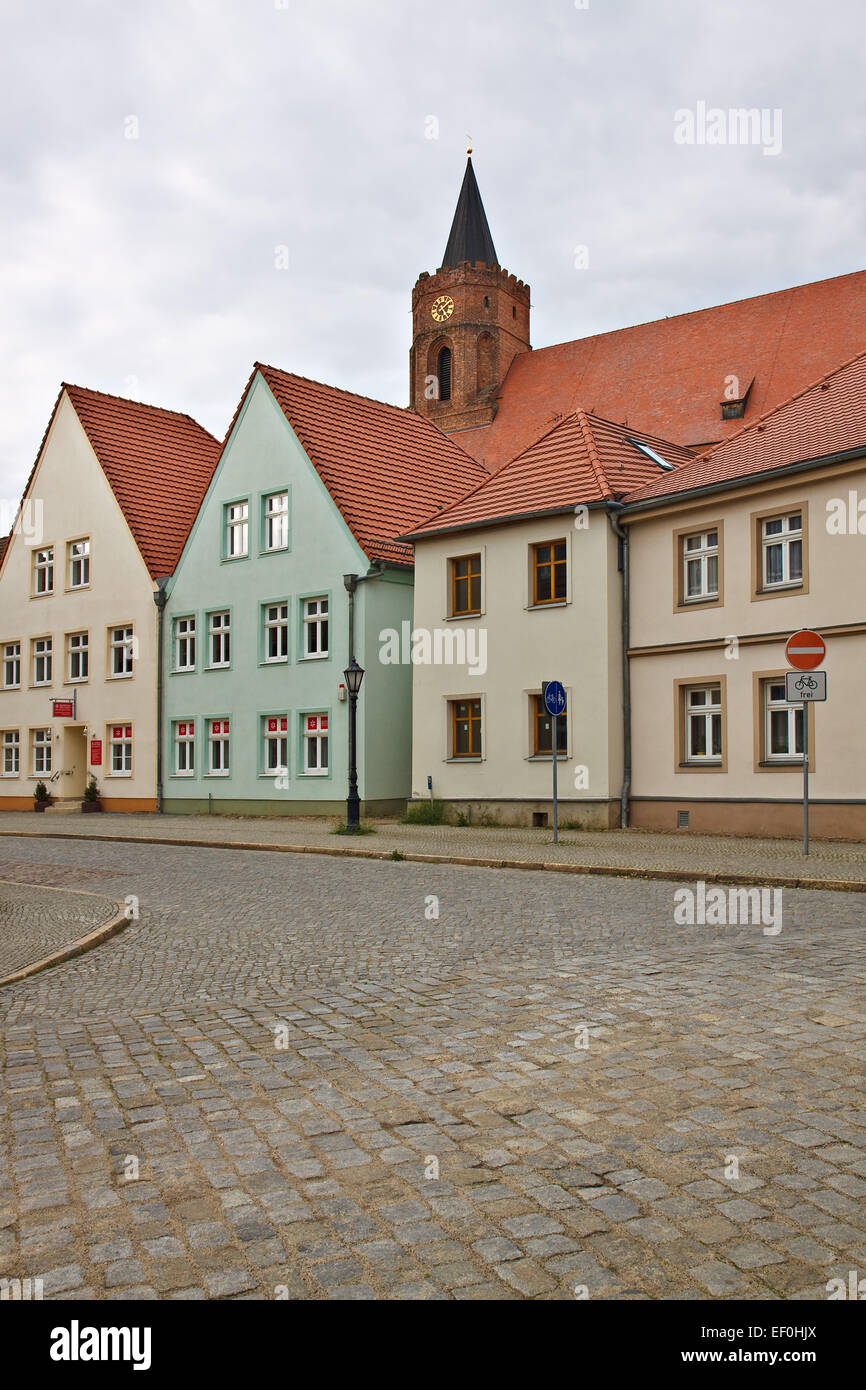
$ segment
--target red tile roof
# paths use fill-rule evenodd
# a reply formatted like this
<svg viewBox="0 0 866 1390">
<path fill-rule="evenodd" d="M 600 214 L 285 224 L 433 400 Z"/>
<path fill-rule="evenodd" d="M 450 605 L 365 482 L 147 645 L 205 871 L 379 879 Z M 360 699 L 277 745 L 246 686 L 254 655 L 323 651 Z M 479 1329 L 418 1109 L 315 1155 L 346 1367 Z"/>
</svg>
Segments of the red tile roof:
<svg viewBox="0 0 866 1390">
<path fill-rule="evenodd" d="M 836 364 L 861 351 L 866 343 L 866 270 L 520 354 L 513 361 L 499 394 L 499 410 L 492 424 L 455 434 L 461 446 L 494 471 L 526 448 L 560 416 L 569 415 L 579 407 L 612 421 L 626 422 L 691 448 L 706 447 L 737 433 L 743 421 L 720 419 L 726 379 L 736 375 L 742 393 L 754 378 L 745 418 L 749 422 L 795 394 Z"/>
<path fill-rule="evenodd" d="M 395 540 L 429 516 L 438 505 L 448 506 L 488 475 L 476 461 L 426 419 L 413 412 L 257 363 L 254 369 L 262 375 L 367 558 L 412 566 L 412 547 Z"/>
<path fill-rule="evenodd" d="M 411 534 L 422 536 L 555 510 L 571 510 L 575 505 L 617 499 L 655 476 L 671 477 L 629 440 L 636 439 L 646 443 L 667 462 L 680 469 L 694 463 L 694 456 L 689 450 L 578 410 L 557 425 L 520 455 L 478 486 L 473 492 Z"/>
<path fill-rule="evenodd" d="M 748 426 L 742 427 L 735 436 L 694 460 L 675 475 L 655 479 L 628 495 L 627 504 L 665 497 L 696 488 L 707 487 L 852 450 L 866 450 L 866 352 L 862 352 Z"/>
<path fill-rule="evenodd" d="M 170 575 L 174 570 L 213 473 L 221 444 L 190 416 L 65 383 L 61 389 L 23 495 L 27 496 L 61 399 L 66 393 L 115 495 L 152 578 Z"/>
</svg>

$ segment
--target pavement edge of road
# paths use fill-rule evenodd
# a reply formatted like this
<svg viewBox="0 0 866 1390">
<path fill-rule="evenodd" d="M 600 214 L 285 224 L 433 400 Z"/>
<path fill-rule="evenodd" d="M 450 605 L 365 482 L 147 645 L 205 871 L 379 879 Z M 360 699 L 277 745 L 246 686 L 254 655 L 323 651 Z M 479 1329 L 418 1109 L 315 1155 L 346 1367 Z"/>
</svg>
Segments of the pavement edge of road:
<svg viewBox="0 0 866 1390">
<path fill-rule="evenodd" d="M 116 914 L 77 940 L 58 950 L 20 969 L 0 978 L 0 989 L 8 985 L 19 983 L 58 964 L 83 954 L 106 941 L 126 927 L 130 919 L 119 903 L 115 902 Z M 47 888 L 51 889 L 52 885 L 32 885 L 16 883 L 16 886 Z M 0 880 L 0 882 L 14 882 L 11 880 Z M 54 891 L 68 891 L 63 888 Z"/>
<path fill-rule="evenodd" d="M 753 886 L 757 876 L 736 871 L 707 870 L 697 874 L 692 870 L 662 867 L 559 863 L 531 860 L 460 856 L 396 850 L 389 851 L 366 848 L 274 844 L 265 842 L 208 840 L 192 838 L 106 834 L 77 834 L 73 832 L 0 830 L 0 837 L 29 838 L 128 843 L 186 848 L 325 855 L 383 861 L 399 861 L 498 869 L 545 871 L 569 874 L 692 883 L 699 879 L 707 883 Z M 791 888 L 866 893 L 866 880 L 826 879 L 780 875 L 760 875 L 760 883 L 766 887 Z"/>
</svg>

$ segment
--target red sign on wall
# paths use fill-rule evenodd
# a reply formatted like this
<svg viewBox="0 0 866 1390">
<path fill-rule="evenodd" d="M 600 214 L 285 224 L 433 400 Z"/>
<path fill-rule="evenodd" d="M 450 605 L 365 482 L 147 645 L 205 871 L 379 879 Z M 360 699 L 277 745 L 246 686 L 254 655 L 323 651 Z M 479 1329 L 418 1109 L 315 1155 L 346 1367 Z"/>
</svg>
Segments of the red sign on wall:
<svg viewBox="0 0 866 1390">
<path fill-rule="evenodd" d="M 58 718 L 74 718 L 74 705 L 73 701 L 55 699 L 52 700 L 53 710 L 53 717 Z"/>
<path fill-rule="evenodd" d="M 90 762 L 92 766 L 100 766 L 102 763 L 102 739 L 91 739 L 90 746 Z"/>
</svg>

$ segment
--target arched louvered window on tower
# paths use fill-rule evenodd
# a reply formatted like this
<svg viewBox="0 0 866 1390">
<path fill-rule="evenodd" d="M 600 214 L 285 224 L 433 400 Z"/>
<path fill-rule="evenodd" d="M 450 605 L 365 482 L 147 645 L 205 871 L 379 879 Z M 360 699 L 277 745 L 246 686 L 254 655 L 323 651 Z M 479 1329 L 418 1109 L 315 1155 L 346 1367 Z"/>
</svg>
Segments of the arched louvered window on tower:
<svg viewBox="0 0 866 1390">
<path fill-rule="evenodd" d="M 439 384 L 439 399 L 446 401 L 451 400 L 452 362 L 452 350 L 448 347 L 443 347 L 439 354 L 437 375 Z"/>
</svg>

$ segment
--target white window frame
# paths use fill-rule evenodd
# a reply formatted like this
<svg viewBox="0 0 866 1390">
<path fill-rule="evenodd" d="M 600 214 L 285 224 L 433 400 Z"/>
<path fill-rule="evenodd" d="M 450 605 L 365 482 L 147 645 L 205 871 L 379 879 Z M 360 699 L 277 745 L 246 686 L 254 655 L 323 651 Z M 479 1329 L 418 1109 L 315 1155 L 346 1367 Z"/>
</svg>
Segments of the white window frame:
<svg viewBox="0 0 866 1390">
<path fill-rule="evenodd" d="M 231 666 L 231 610 L 216 610 L 208 614 L 208 669 L 225 669 Z M 220 655 L 220 660 L 213 660 L 217 642 Z"/>
<path fill-rule="evenodd" d="M 287 663 L 289 658 L 288 602 L 263 604 L 264 648 L 264 663 L 269 664 Z M 272 654 L 270 649 L 273 638 L 277 654 Z"/>
<path fill-rule="evenodd" d="M 225 558 L 230 560 L 234 559 L 245 558 L 249 555 L 249 500 L 239 500 L 225 505 Z"/>
<path fill-rule="evenodd" d="M 762 589 L 772 591 L 777 589 L 803 585 L 804 538 L 803 514 L 800 509 L 762 518 L 761 523 L 762 555 Z M 781 579 L 769 580 L 768 565 L 769 552 L 778 547 L 781 553 Z M 799 575 L 791 576 L 791 547 L 798 542 L 800 549 Z M 768 534 L 767 527 L 779 524 L 780 530 Z M 798 519 L 799 525 L 793 528 L 791 524 L 794 518 Z"/>
<path fill-rule="evenodd" d="M 309 712 L 300 716 L 302 721 L 303 753 L 303 776 L 326 776 L 330 773 L 329 755 L 330 751 L 329 738 L 329 716 L 327 712 Z M 315 730 L 310 730 L 307 722 L 311 719 L 317 719 L 317 726 Z M 316 748 L 315 765 L 311 764 L 310 752 L 312 747 Z M 322 747 L 323 743 L 325 747 L 324 764 L 322 760 Z M 321 719 L 328 721 L 326 727 L 322 728 Z"/>
<path fill-rule="evenodd" d="M 86 630 L 67 634 L 67 682 L 72 683 L 83 683 L 89 679 L 89 634 Z M 74 674 L 74 665 L 77 659 L 78 665 L 78 674 Z"/>
<path fill-rule="evenodd" d="M 173 775 L 177 777 L 195 777 L 195 720 L 174 720 L 174 770 Z M 181 766 L 182 760 L 187 766 Z M 183 760 L 181 756 L 182 749 L 184 754 Z"/>
<path fill-rule="evenodd" d="M 134 732 L 132 724 L 126 722 L 107 725 L 107 737 L 106 741 L 108 752 L 106 775 L 111 777 L 122 778 L 131 777 L 133 773 L 133 736 Z M 120 749 L 119 767 L 115 767 L 115 749 Z M 116 737 L 114 731 L 117 727 L 121 729 L 121 735 Z"/>
<path fill-rule="evenodd" d="M 53 640 L 51 636 L 32 639 L 32 666 L 33 686 L 51 686 L 53 682 Z M 43 663 L 43 679 L 38 678 L 39 663 Z"/>
<path fill-rule="evenodd" d="M 3 644 L 3 689 L 19 689 L 21 685 L 21 641 L 13 641 Z M 10 664 L 14 679 L 10 681 L 9 676 Z"/>
<path fill-rule="evenodd" d="M 717 599 L 719 592 L 719 532 L 717 527 L 710 527 L 706 531 L 689 534 L 682 537 L 682 567 L 683 603 L 693 603 L 708 599 Z M 695 593 L 690 592 L 689 583 L 690 566 L 697 563 L 700 582 L 699 588 Z M 711 589 L 709 579 L 710 562 L 714 557 L 716 561 L 715 587 Z M 690 549 L 689 544 L 697 540 L 698 545 Z M 715 541 L 711 543 L 709 538 L 715 535 Z"/>
<path fill-rule="evenodd" d="M 44 596 L 54 592 L 54 546 L 37 548 L 34 552 L 34 586 L 33 590 L 34 596 Z"/>
<path fill-rule="evenodd" d="M 326 595 L 303 599 L 303 622 L 304 626 L 303 643 L 303 659 L 308 660 L 326 659 L 329 655 L 330 630 L 329 625 L 329 600 Z M 310 636 L 314 631 L 318 650 L 310 650 Z M 323 625 L 328 628 L 324 648 L 322 648 L 322 631 Z"/>
<path fill-rule="evenodd" d="M 82 538 L 68 543 L 68 584 L 70 589 L 74 590 L 89 587 L 90 581 L 90 538 Z M 76 571 L 79 576 L 76 580 Z"/>
<path fill-rule="evenodd" d="M 53 759 L 52 755 L 53 745 L 52 732 L 51 728 L 36 728 L 31 731 L 32 765 L 34 777 L 43 779 L 51 776 Z M 43 767 L 38 766 L 40 752 L 42 755 Z"/>
<path fill-rule="evenodd" d="M 109 678 L 114 679 L 128 679 L 134 674 L 134 629 L 133 625 L 112 625 L 109 629 L 109 663 L 110 667 Z"/>
<path fill-rule="evenodd" d="M 785 681 L 782 677 L 766 679 L 763 684 L 764 726 L 764 760 L 768 762 L 803 762 L 803 723 L 806 712 L 804 706 L 790 705 L 785 698 Z M 787 752 L 774 752 L 772 735 L 773 715 L 786 714 L 787 736 Z M 772 697 L 773 687 L 781 691 L 781 696 Z"/>
<path fill-rule="evenodd" d="M 266 495 L 264 499 L 264 551 L 268 553 L 288 549 L 289 501 L 288 490 Z"/>
<path fill-rule="evenodd" d="M 207 742 L 208 748 L 207 775 L 211 777 L 229 777 L 231 768 L 231 727 L 229 719 L 220 717 L 207 720 Z M 216 749 L 219 749 L 218 766 L 215 760 Z"/>
<path fill-rule="evenodd" d="M 188 614 L 174 618 L 174 670 L 178 672 L 192 671 L 196 670 L 196 619 L 195 615 Z M 186 660 L 181 659 L 182 654 L 186 656 Z"/>
<path fill-rule="evenodd" d="M 710 683 L 693 685 L 685 688 L 684 697 L 685 721 L 685 759 L 689 764 L 720 764 L 723 759 L 723 744 L 724 736 L 721 688 L 719 684 Z M 710 751 L 696 754 L 693 750 L 692 727 L 698 726 L 702 721 L 704 725 L 704 747 Z M 713 732 L 717 722 L 719 734 L 719 752 L 713 751 Z M 701 693 L 708 697 L 706 701 L 692 704 L 692 696 Z M 717 699 L 710 698 L 717 692 Z"/>
<path fill-rule="evenodd" d="M 288 714 L 285 712 L 278 715 L 262 716 L 263 738 L 263 775 L 270 778 L 288 774 L 288 756 L 289 722 Z M 271 761 L 274 756 L 277 761 Z M 272 729 L 271 724 L 277 726 Z"/>
<path fill-rule="evenodd" d="M 20 776 L 20 731 L 16 729 L 2 731 L 2 769 L 0 775 L 7 778 Z"/>
</svg>

